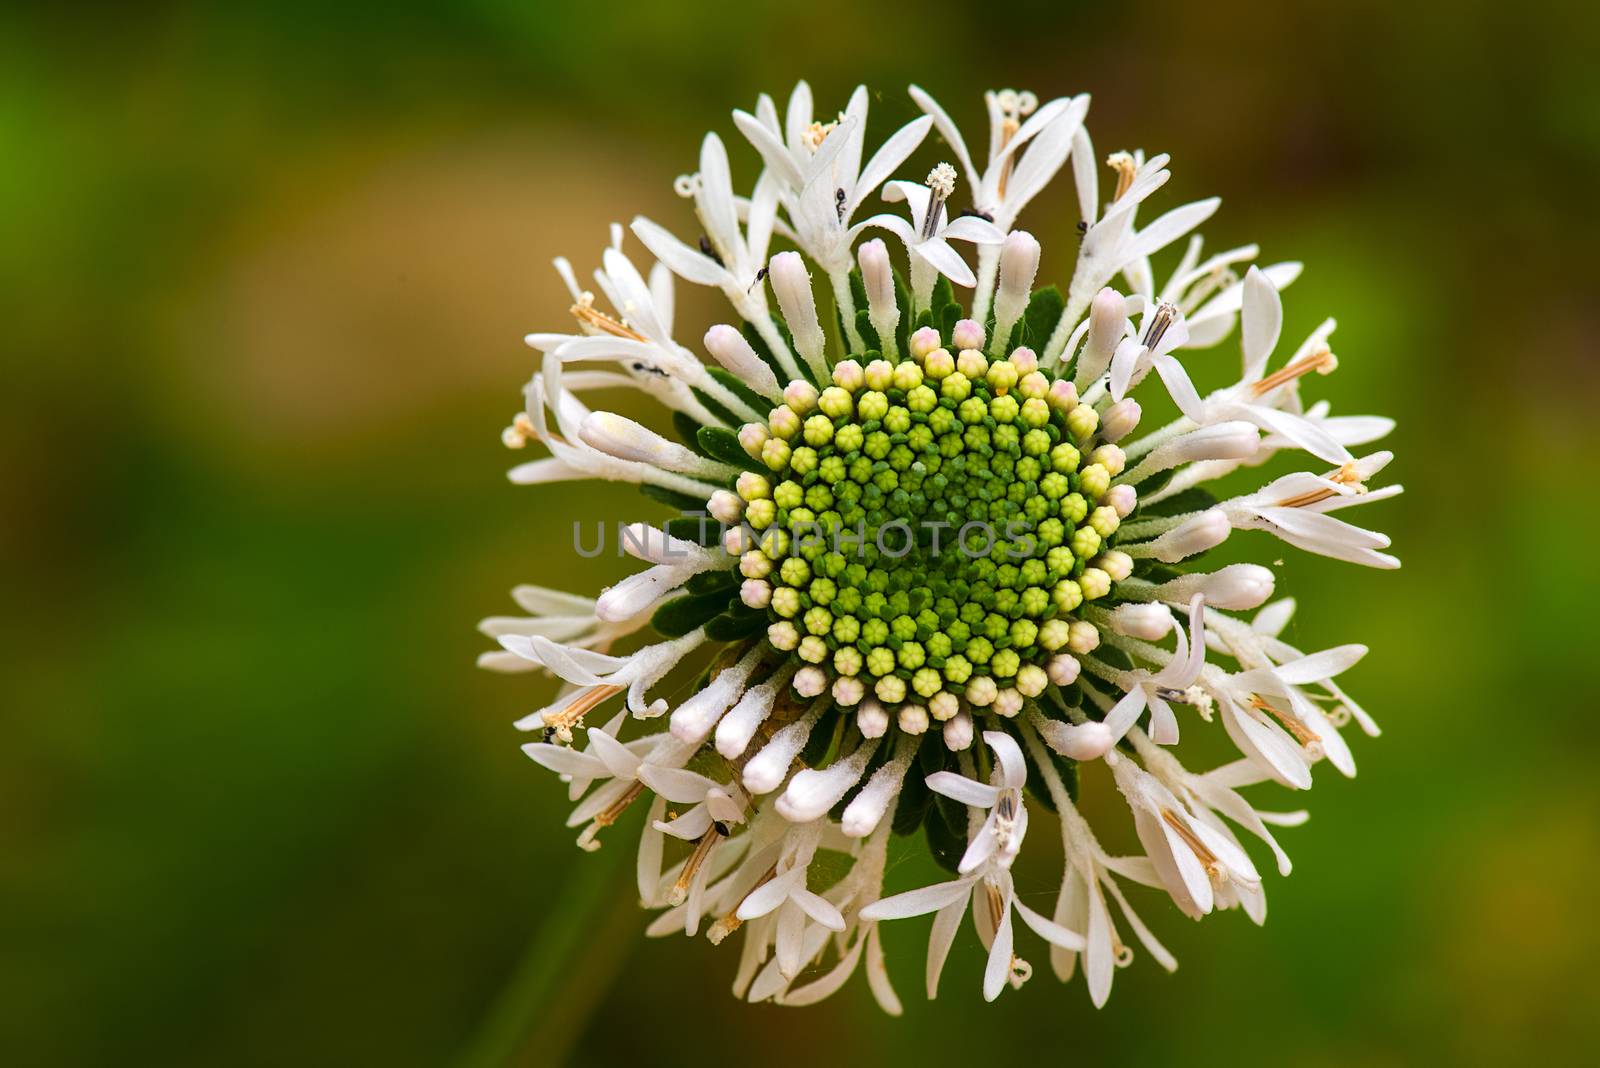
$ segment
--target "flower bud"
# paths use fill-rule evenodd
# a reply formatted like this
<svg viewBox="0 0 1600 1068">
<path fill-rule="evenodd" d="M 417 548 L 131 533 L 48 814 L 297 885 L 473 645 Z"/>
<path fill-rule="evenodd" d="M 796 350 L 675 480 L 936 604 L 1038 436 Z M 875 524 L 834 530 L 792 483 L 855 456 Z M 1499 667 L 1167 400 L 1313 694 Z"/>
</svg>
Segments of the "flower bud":
<svg viewBox="0 0 1600 1068">
<path fill-rule="evenodd" d="M 956 369 L 971 380 L 976 380 L 984 377 L 988 368 L 988 361 L 980 351 L 969 347 L 960 350 L 956 362 Z"/>
<path fill-rule="evenodd" d="M 747 606 L 754 609 L 764 609 L 770 604 L 772 596 L 772 587 L 766 580 L 757 578 L 748 578 L 741 585 L 740 593 L 741 601 Z"/>
<path fill-rule="evenodd" d="M 915 735 L 925 733 L 929 726 L 929 717 L 927 707 L 916 704 L 907 704 L 900 708 L 897 718 L 897 724 L 904 733 Z"/>
<path fill-rule="evenodd" d="M 772 436 L 786 442 L 792 439 L 798 434 L 801 427 L 801 420 L 799 414 L 785 404 L 770 411 L 768 419 L 768 426 Z"/>
<path fill-rule="evenodd" d="M 731 491 L 719 489 L 712 494 L 708 502 L 707 509 L 709 514 L 723 524 L 730 525 L 738 522 L 743 516 L 745 509 L 745 501 L 738 495 Z"/>
<path fill-rule="evenodd" d="M 1023 698 L 1020 692 L 1014 688 L 1006 688 L 999 691 L 992 706 L 992 710 L 1002 716 L 1009 718 L 1013 717 L 1021 710 L 1023 703 Z"/>
<path fill-rule="evenodd" d="M 1016 324 L 1021 318 L 1026 308 L 1040 260 L 1040 244 L 1032 235 L 1024 231 L 1014 231 L 1006 237 L 1000 253 L 999 280 L 994 303 L 995 329 L 991 351 L 997 356 L 1002 354 Z"/>
<path fill-rule="evenodd" d="M 742 333 L 731 325 L 719 324 L 711 327 L 704 336 L 705 348 L 723 367 L 759 393 L 768 397 L 777 396 L 781 387 L 773 370 L 756 352 Z"/>
<path fill-rule="evenodd" d="M 922 327 L 915 331 L 909 339 L 909 347 L 913 359 L 919 362 L 923 361 L 926 356 L 942 346 L 942 340 L 938 331 L 931 327 Z"/>
<path fill-rule="evenodd" d="M 1081 668 L 1080 662 L 1070 655 L 1060 654 L 1053 657 L 1047 662 L 1046 670 L 1050 681 L 1059 686 L 1071 685 L 1078 678 Z"/>
<path fill-rule="evenodd" d="M 1106 444 L 1098 447 L 1091 453 L 1089 458 L 1091 463 L 1098 464 L 1105 468 L 1110 475 L 1115 476 L 1119 474 L 1125 469 L 1126 459 L 1124 452 L 1117 446 L 1113 444 Z"/>
<path fill-rule="evenodd" d="M 1112 487 L 1108 491 L 1104 499 L 1106 503 L 1115 509 L 1120 518 L 1125 518 L 1133 512 L 1137 506 L 1138 500 L 1137 492 L 1133 486 L 1125 484 L 1120 484 Z"/>
<path fill-rule="evenodd" d="M 842 707 L 852 707 L 861 702 L 865 694 L 865 687 L 860 679 L 852 677 L 840 677 L 834 681 L 832 688 L 832 694 L 837 704 Z"/>
<path fill-rule="evenodd" d="M 974 729 L 971 717 L 967 713 L 961 712 L 944 722 L 943 737 L 947 749 L 953 752 L 961 752 L 970 748 L 974 739 Z"/>
<path fill-rule="evenodd" d="M 1101 435 L 1109 444 L 1120 441 L 1136 428 L 1142 415 L 1142 409 L 1138 402 L 1129 396 L 1108 407 L 1102 422 Z"/>
<path fill-rule="evenodd" d="M 770 498 L 772 489 L 770 479 L 756 472 L 747 472 L 740 473 L 735 484 L 735 489 L 739 496 L 746 501 Z"/>
<path fill-rule="evenodd" d="M 811 698 L 820 695 L 826 687 L 827 683 L 826 675 L 820 668 L 813 666 L 807 666 L 796 672 L 792 685 L 796 693 L 803 697 Z"/>
<path fill-rule="evenodd" d="M 959 699 L 952 693 L 941 690 L 932 697 L 929 702 L 929 712 L 936 721 L 947 722 L 959 712 Z"/>
<path fill-rule="evenodd" d="M 865 380 L 862 366 L 855 359 L 847 359 L 842 361 L 833 368 L 832 379 L 835 386 L 852 393 L 861 389 Z"/>
<path fill-rule="evenodd" d="M 992 678 L 988 676 L 973 676 L 968 683 L 965 696 L 970 704 L 980 707 L 987 707 L 994 703 L 998 695 L 998 687 Z"/>
<path fill-rule="evenodd" d="M 815 386 L 808 382 L 797 380 L 789 383 L 783 390 L 783 395 L 786 406 L 798 415 L 804 416 L 815 407 L 818 399 L 818 392 Z"/>
<path fill-rule="evenodd" d="M 1148 546 L 1148 554 L 1163 563 L 1176 563 L 1220 545 L 1229 535 L 1232 528 L 1227 516 L 1221 509 L 1214 508 L 1191 517 L 1175 528 L 1155 539 Z"/>
<path fill-rule="evenodd" d="M 1160 641 L 1170 633 L 1174 623 L 1170 609 L 1165 604 L 1153 603 L 1140 604 L 1124 603 L 1111 612 L 1111 624 L 1113 629 L 1122 634 L 1147 641 Z"/>
<path fill-rule="evenodd" d="M 1033 349 L 1025 346 L 1019 346 L 1009 355 L 1009 360 L 1017 369 L 1019 376 L 1025 378 L 1038 372 L 1039 364 L 1037 355 Z M 1039 396 L 1043 396 L 1042 391 Z"/>
<path fill-rule="evenodd" d="M 760 458 L 763 447 L 770 437 L 770 432 L 765 425 L 758 423 L 749 423 L 741 426 L 738 435 L 739 442 L 746 452 L 753 458 Z"/>
<path fill-rule="evenodd" d="M 860 702 L 856 714 L 857 727 L 865 738 L 880 738 L 886 733 L 889 721 L 887 712 L 883 705 L 874 698 L 868 697 Z"/>
<path fill-rule="evenodd" d="M 825 375 L 824 355 L 826 340 L 818 317 L 810 279 L 803 260 L 797 252 L 785 251 L 771 257 L 768 277 L 784 318 L 793 336 L 796 349 L 820 378 Z"/>
<path fill-rule="evenodd" d="M 955 360 L 945 348 L 936 348 L 927 354 L 923 362 L 925 375 L 930 379 L 941 380 L 953 373 L 955 369 Z"/>
<path fill-rule="evenodd" d="M 1091 652 L 1099 646 L 1100 640 L 1097 628 L 1092 624 L 1080 620 L 1073 622 L 1070 626 L 1070 635 L 1067 646 L 1070 651 L 1079 655 L 1083 655 Z"/>
<path fill-rule="evenodd" d="M 1248 459 L 1254 455 L 1259 445 L 1260 434 L 1255 425 L 1244 421 L 1225 421 L 1196 429 L 1156 448 L 1145 462 L 1158 472 L 1183 463 L 1207 460 Z"/>
<path fill-rule="evenodd" d="M 900 317 L 894 286 L 892 267 L 887 247 L 880 237 L 864 243 L 857 252 L 867 299 L 869 321 L 878 335 L 885 355 L 892 356 L 896 354 L 896 332 Z"/>
<path fill-rule="evenodd" d="M 865 369 L 865 383 L 868 389 L 881 392 L 887 390 L 893 384 L 894 366 L 884 360 L 876 360 L 869 363 Z"/>
<path fill-rule="evenodd" d="M 1095 297 L 1090 308 L 1090 323 L 1086 342 L 1080 356 L 1075 382 L 1085 387 L 1104 374 L 1124 333 L 1127 320 L 1125 299 L 1111 288 L 1103 288 Z"/>
<path fill-rule="evenodd" d="M 1116 550 L 1112 550 L 1104 553 L 1092 561 L 1093 565 L 1106 573 L 1113 582 L 1120 582 L 1125 580 L 1132 574 L 1133 560 L 1127 553 Z"/>
<path fill-rule="evenodd" d="M 952 345 L 958 349 L 982 349 L 985 335 L 982 326 L 972 319 L 963 319 L 956 322 L 952 332 Z"/>
<path fill-rule="evenodd" d="M 796 648 L 800 640 L 797 628 L 790 621 L 784 620 L 768 625 L 768 640 L 778 651 L 791 651 Z"/>
<path fill-rule="evenodd" d="M 1046 398 L 1049 404 L 1058 411 L 1071 412 L 1078 406 L 1078 392 L 1072 383 L 1059 379 L 1051 384 Z"/>
<path fill-rule="evenodd" d="M 1062 755 L 1078 761 L 1088 761 L 1101 758 L 1112 748 L 1116 740 L 1103 722 L 1089 721 L 1075 726 L 1053 720 L 1046 720 L 1040 727 L 1040 732 L 1051 748 Z"/>
</svg>

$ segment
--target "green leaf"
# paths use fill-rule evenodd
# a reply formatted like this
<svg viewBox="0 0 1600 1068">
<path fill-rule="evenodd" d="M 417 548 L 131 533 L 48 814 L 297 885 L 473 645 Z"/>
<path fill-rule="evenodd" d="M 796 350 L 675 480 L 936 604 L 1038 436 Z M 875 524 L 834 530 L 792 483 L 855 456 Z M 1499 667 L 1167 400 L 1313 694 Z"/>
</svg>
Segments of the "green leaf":
<svg viewBox="0 0 1600 1068">
<path fill-rule="evenodd" d="M 723 612 L 729 606 L 729 595 L 726 590 L 709 594 L 681 596 L 667 602 L 657 609 L 651 619 L 651 626 L 664 637 L 678 637 L 689 633 Z"/>
<path fill-rule="evenodd" d="M 764 471 L 763 467 L 746 452 L 734 432 L 722 427 L 703 426 L 697 430 L 697 442 L 704 451 L 713 458 L 745 470 Z"/>
</svg>

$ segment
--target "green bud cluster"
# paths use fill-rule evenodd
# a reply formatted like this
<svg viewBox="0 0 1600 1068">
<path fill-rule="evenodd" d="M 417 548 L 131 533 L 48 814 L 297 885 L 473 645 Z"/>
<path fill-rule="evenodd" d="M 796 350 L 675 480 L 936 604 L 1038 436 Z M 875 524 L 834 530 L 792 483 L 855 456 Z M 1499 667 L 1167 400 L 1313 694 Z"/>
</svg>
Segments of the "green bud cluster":
<svg viewBox="0 0 1600 1068">
<path fill-rule="evenodd" d="M 887 703 L 928 702 L 937 719 L 955 715 L 960 699 L 986 706 L 1007 690 L 1034 697 L 1047 683 L 1043 667 L 1081 623 L 1065 618 L 1086 601 L 1108 596 L 1113 580 L 1090 563 L 1115 538 L 1116 509 L 1097 505 L 1111 484 L 1105 467 L 1087 462 L 1082 450 L 1096 423 L 1094 410 L 1060 389 L 1026 349 L 992 362 L 973 348 L 954 359 L 941 347 L 903 362 L 849 360 L 835 366 L 832 382 L 803 413 L 783 405 L 772 412 L 758 457 L 772 474 L 741 481 L 746 521 L 756 537 L 741 559 L 742 574 L 769 582 L 772 643 L 837 679 L 858 681 L 833 688 L 846 704 L 871 695 Z"/>
</svg>

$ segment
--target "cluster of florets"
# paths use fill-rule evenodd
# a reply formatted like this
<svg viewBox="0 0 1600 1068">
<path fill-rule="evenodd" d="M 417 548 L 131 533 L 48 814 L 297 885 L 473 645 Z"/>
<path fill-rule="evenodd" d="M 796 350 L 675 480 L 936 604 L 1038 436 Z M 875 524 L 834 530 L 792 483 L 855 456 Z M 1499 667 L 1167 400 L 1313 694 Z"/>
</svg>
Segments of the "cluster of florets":
<svg viewBox="0 0 1600 1068">
<path fill-rule="evenodd" d="M 964 319 L 952 329 L 949 348 L 937 330 L 926 326 L 910 336 L 908 360 L 840 361 L 824 389 L 805 381 L 791 382 L 766 422 L 744 425 L 740 443 L 766 473 L 748 471 L 735 484 L 742 524 L 729 541 L 739 552 L 743 602 L 770 612 L 769 642 L 799 661 L 792 686 L 804 697 L 829 689 L 838 705 L 856 708 L 864 735 L 881 735 L 892 713 L 909 734 L 952 719 L 968 704 L 1011 717 L 1051 682 L 1070 683 L 1080 655 L 1098 646 L 1095 626 L 1071 616 L 1083 603 L 1106 597 L 1131 570 L 1132 560 L 1111 548 L 1122 517 L 1109 485 L 1124 463 L 1115 444 L 1084 453 L 1099 424 L 1094 407 L 1081 403 L 1071 382 L 1051 376 L 1026 346 L 993 361 L 983 354 L 983 330 Z"/>
</svg>

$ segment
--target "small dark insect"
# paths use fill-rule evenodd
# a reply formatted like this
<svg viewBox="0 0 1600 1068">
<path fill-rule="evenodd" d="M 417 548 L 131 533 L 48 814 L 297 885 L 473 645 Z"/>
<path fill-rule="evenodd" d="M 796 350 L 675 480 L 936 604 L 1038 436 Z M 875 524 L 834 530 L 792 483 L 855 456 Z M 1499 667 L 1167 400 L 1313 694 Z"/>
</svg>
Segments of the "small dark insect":
<svg viewBox="0 0 1600 1068">
<path fill-rule="evenodd" d="M 1086 220 L 1080 220 L 1077 224 L 1077 231 L 1080 239 L 1085 236 L 1089 228 L 1089 225 Z"/>
<path fill-rule="evenodd" d="M 997 807 L 997 811 L 1001 818 L 1006 819 L 1012 818 L 1015 814 L 1014 802 L 1010 793 L 1002 793 L 998 800 Z"/>
<path fill-rule="evenodd" d="M 837 188 L 835 194 L 835 201 L 836 209 L 840 222 L 843 222 L 845 216 L 847 203 L 847 197 L 845 191 L 841 188 Z"/>
<path fill-rule="evenodd" d="M 747 287 L 747 292 L 753 289 L 765 279 L 768 273 L 768 268 L 764 266 L 757 271 L 753 281 L 749 287 Z"/>
<path fill-rule="evenodd" d="M 713 827 L 719 835 L 725 838 L 731 836 L 731 832 L 726 823 L 719 821 L 713 821 Z"/>
<path fill-rule="evenodd" d="M 714 261 L 720 266 L 725 266 L 723 260 L 713 247 L 708 237 L 703 234 L 699 239 L 698 246 L 701 253 Z"/>
<path fill-rule="evenodd" d="M 556 735 L 556 729 L 553 727 L 546 727 L 543 732 L 543 739 L 545 743 L 549 744 Z"/>
<path fill-rule="evenodd" d="M 663 378 L 671 377 L 665 371 L 658 367 L 639 361 L 635 361 L 630 364 L 630 369 L 637 373 L 654 375 Z"/>
<path fill-rule="evenodd" d="M 958 213 L 958 217 L 977 217 L 991 223 L 994 221 L 992 213 L 982 211 L 972 208 L 967 208 Z"/>
</svg>

